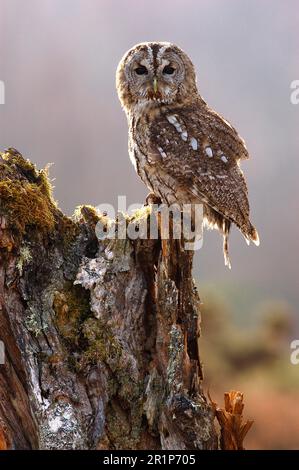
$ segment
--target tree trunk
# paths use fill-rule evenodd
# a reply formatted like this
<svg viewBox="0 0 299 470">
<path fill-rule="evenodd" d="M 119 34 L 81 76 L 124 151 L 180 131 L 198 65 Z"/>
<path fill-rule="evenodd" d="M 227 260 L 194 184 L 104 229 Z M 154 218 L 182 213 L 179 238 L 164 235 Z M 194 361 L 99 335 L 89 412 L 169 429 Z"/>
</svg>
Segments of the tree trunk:
<svg viewBox="0 0 299 470">
<path fill-rule="evenodd" d="M 138 240 L 120 239 L 99 241 L 95 233 L 96 222 L 109 223 L 105 216 L 99 216 L 92 207 L 81 207 L 73 219 L 64 216 L 53 201 L 46 172 L 37 170 L 14 149 L 0 155 L 0 336 L 5 348 L 5 364 L 0 366 L 0 448 L 32 449 L 218 449 L 218 437 L 213 426 L 215 411 L 207 402 L 201 387 L 202 374 L 198 346 L 200 327 L 199 298 L 191 276 L 193 252 L 185 251 L 178 240 Z M 148 214 L 146 210 L 130 219 L 137 225 Z"/>
</svg>

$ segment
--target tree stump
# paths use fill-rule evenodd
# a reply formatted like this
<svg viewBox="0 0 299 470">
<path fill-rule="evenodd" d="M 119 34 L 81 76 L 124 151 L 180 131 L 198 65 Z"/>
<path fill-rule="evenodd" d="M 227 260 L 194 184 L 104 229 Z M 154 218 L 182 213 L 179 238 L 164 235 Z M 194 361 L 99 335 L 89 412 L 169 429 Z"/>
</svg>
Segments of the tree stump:
<svg viewBox="0 0 299 470">
<path fill-rule="evenodd" d="M 80 207 L 73 218 L 66 217 L 54 203 L 46 170 L 39 171 L 13 148 L 0 155 L 0 338 L 5 348 L 5 363 L 0 366 L 0 447 L 13 449 L 218 449 L 218 437 L 214 427 L 215 410 L 208 404 L 201 387 L 202 374 L 198 345 L 200 330 L 199 298 L 192 277 L 193 252 L 185 251 L 180 240 L 97 240 L 95 226 L 102 216 L 89 206 Z M 135 219 L 148 216 L 136 214 Z"/>
</svg>

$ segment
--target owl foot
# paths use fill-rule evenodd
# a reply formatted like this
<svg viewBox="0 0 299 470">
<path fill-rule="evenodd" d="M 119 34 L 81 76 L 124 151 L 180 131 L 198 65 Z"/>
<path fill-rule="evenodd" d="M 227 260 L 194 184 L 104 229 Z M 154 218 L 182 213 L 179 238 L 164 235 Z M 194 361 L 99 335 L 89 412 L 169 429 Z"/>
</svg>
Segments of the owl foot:
<svg viewBox="0 0 299 470">
<path fill-rule="evenodd" d="M 147 206 L 155 204 L 160 205 L 162 202 L 160 198 L 160 197 L 157 196 L 152 192 L 148 194 L 146 198 L 146 202 L 145 202 L 144 206 Z"/>
</svg>

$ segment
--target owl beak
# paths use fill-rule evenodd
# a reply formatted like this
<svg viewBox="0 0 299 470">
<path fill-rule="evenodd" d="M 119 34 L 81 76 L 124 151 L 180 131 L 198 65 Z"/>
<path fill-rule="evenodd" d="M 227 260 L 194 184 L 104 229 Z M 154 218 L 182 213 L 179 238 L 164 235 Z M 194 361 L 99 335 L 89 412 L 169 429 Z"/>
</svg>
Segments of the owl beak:
<svg viewBox="0 0 299 470">
<path fill-rule="evenodd" d="M 154 77 L 153 82 L 153 86 L 154 94 L 157 94 L 158 90 L 158 81 L 156 77 Z"/>
</svg>

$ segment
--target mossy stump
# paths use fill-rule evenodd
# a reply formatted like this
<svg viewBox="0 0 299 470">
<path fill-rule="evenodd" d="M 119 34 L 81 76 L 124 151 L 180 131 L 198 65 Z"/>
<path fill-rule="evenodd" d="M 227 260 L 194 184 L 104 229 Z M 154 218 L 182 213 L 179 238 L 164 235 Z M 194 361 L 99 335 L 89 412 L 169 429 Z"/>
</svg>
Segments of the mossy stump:
<svg viewBox="0 0 299 470">
<path fill-rule="evenodd" d="M 92 207 L 80 207 L 73 218 L 65 217 L 54 202 L 46 170 L 39 171 L 16 150 L 10 149 L 0 155 L 0 338 L 5 348 L 5 363 L 0 366 L 0 432 L 2 449 L 218 449 L 218 440 L 214 425 L 214 410 L 207 402 L 201 387 L 201 368 L 198 346 L 200 327 L 199 299 L 192 278 L 192 253 L 184 251 L 179 240 L 97 240 L 95 226 L 101 217 Z M 135 219 L 149 216 L 147 209 L 135 215 Z"/>
</svg>

